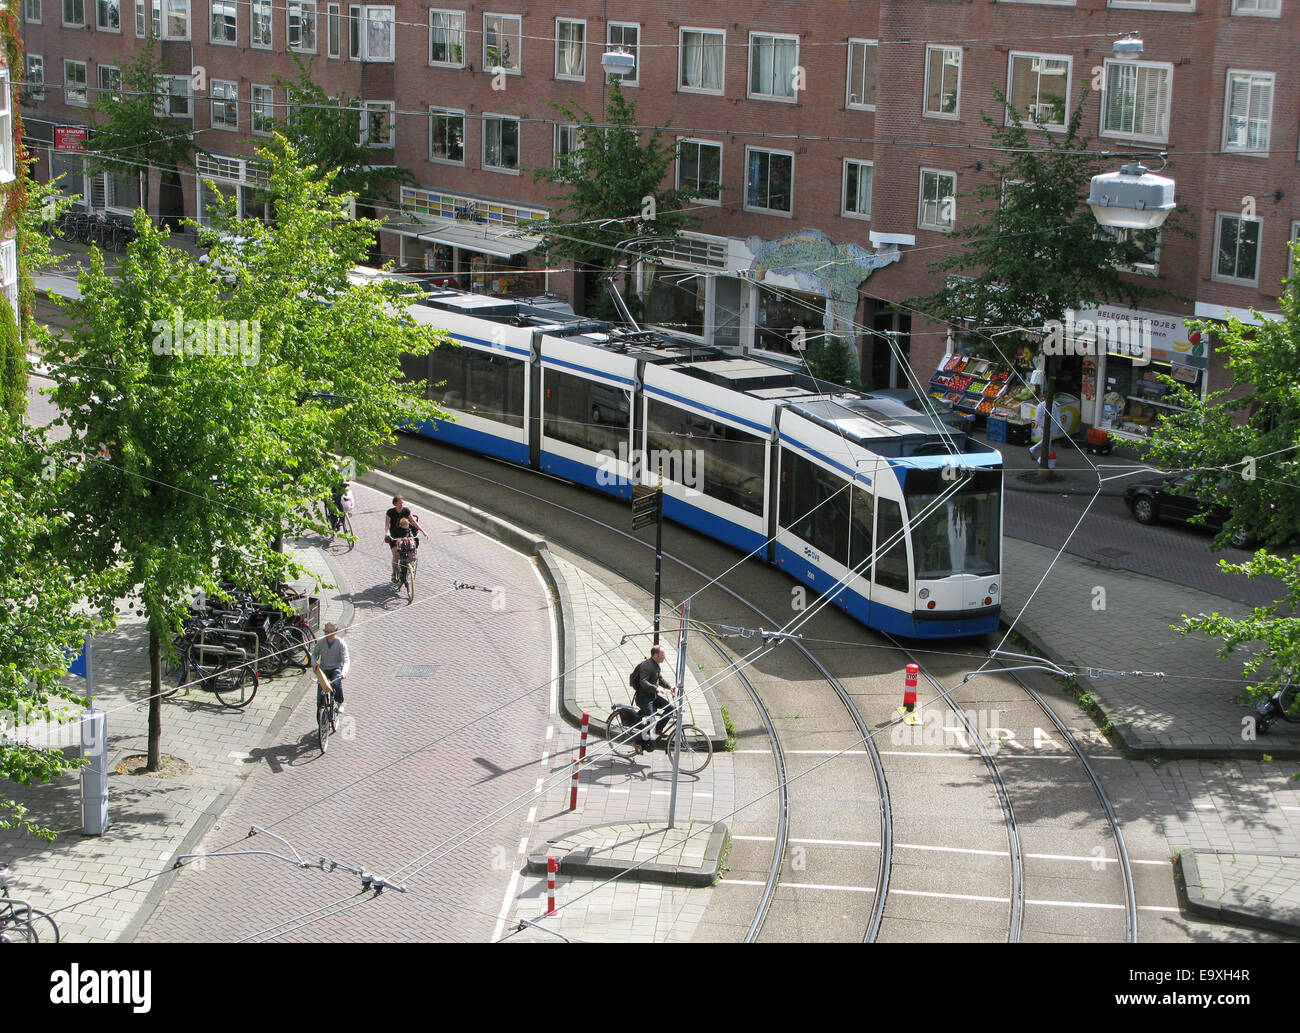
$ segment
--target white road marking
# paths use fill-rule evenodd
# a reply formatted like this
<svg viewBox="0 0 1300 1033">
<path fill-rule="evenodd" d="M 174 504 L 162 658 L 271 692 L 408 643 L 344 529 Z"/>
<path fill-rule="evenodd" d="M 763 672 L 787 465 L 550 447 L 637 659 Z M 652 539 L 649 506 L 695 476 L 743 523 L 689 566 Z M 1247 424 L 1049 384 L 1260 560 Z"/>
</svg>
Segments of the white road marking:
<svg viewBox="0 0 1300 1033">
<path fill-rule="evenodd" d="M 549 759 L 549 752 L 545 750 L 542 752 L 540 764 L 544 767 L 546 766 Z"/>
<path fill-rule="evenodd" d="M 527 823 L 531 823 L 535 821 L 537 811 L 537 807 L 531 807 L 529 811 L 526 820 Z"/>
<path fill-rule="evenodd" d="M 1214 803 L 1210 802 L 1211 803 L 1194 803 L 1194 809 L 1201 810 L 1215 810 L 1216 808 Z"/>
<path fill-rule="evenodd" d="M 782 888 L 793 888 L 853 892 L 868 893 L 875 894 L 875 887 L 863 887 L 839 885 L 815 884 L 788 882 L 782 882 L 777 885 Z"/>
<path fill-rule="evenodd" d="M 511 875 L 499 913 L 499 916 L 491 937 L 492 942 L 498 941 L 503 933 L 510 906 L 514 899 L 520 873 L 517 869 Z"/>
<path fill-rule="evenodd" d="M 1072 907 L 1094 909 L 1117 910 L 1124 910 L 1127 905 L 1089 902 L 1046 900 L 1034 900 L 1026 899 L 1024 903 L 1034 905 L 1056 907 Z"/>
<path fill-rule="evenodd" d="M 1147 911 L 1171 913 L 1179 913 L 1180 909 L 1176 907 L 1160 906 L 1138 905 L 1137 910 L 1142 911 Z"/>
<path fill-rule="evenodd" d="M 772 751 L 769 749 L 755 749 L 738 749 L 731 751 L 734 754 L 750 754 L 771 755 Z"/>
<path fill-rule="evenodd" d="M 1009 857 L 1009 851 L 1003 851 L 905 843 L 897 842 L 893 848 L 937 852 L 943 852 L 984 856 Z M 873 841 L 850 841 L 791 837 L 789 842 L 794 844 L 839 846 L 869 848 L 879 848 L 881 843 Z M 1024 856 L 1033 859 L 1058 860 L 1080 862 L 1119 863 L 1117 858 L 1031 853 Z M 740 841 L 775 842 L 775 836 L 744 835 L 732 834 L 731 839 Z M 1131 859 L 1129 864 L 1138 865 L 1166 866 L 1169 862 L 1161 860 Z"/>
<path fill-rule="evenodd" d="M 523 837 L 520 842 L 520 844 L 517 852 L 520 854 L 525 854 L 527 850 L 528 837 Z"/>
<path fill-rule="evenodd" d="M 540 778 L 537 779 L 534 792 L 539 795 L 543 789 L 544 780 Z"/>
<path fill-rule="evenodd" d="M 554 726 L 548 724 L 545 737 L 548 741 L 553 737 L 554 733 Z"/>
<path fill-rule="evenodd" d="M 540 571 L 538 563 L 530 561 L 529 565 L 542 590 L 543 597 L 547 600 L 548 615 L 550 619 L 551 641 L 551 678 L 548 688 L 548 715 L 555 715 L 558 710 L 558 702 L 557 698 L 560 667 L 560 660 L 558 652 L 559 636 L 559 616 L 556 611 L 555 602 L 552 598 L 550 590 Z M 553 726 L 548 727 L 547 738 L 551 738 Z"/>
</svg>

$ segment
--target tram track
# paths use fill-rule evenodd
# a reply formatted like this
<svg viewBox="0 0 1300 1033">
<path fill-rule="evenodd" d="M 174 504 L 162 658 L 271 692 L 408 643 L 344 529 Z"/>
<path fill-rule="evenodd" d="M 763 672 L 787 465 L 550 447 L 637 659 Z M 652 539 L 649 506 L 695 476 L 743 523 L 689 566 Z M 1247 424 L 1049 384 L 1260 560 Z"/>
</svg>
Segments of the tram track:
<svg viewBox="0 0 1300 1033">
<path fill-rule="evenodd" d="M 771 744 L 777 784 L 779 818 L 770 863 L 744 941 L 757 941 L 774 913 L 790 903 L 781 899 L 781 876 L 789 862 L 791 784 L 802 790 L 802 778 L 820 769 L 828 783 L 817 788 L 824 792 L 842 778 L 826 768 L 838 753 L 852 759 L 859 747 L 868 759 L 879 814 L 877 854 L 869 914 L 861 925 L 861 942 L 874 942 L 883 921 L 892 861 L 892 818 L 887 780 L 872 731 L 843 684 L 810 649 L 796 639 L 788 640 L 805 663 L 833 692 L 835 701 L 849 717 L 858 741 L 844 744 L 841 736 L 834 738 L 835 749 L 810 751 L 827 755 L 792 779 L 777 727 L 784 719 L 774 716 L 758 687 L 737 659 L 710 636 L 705 636 L 740 684 L 755 707 Z M 653 551 L 654 545 L 592 515 L 507 482 L 467 469 L 465 463 L 453 464 L 403 449 L 397 454 L 473 478 L 597 527 L 620 542 Z M 713 580 L 704 570 L 665 549 L 664 557 L 700 581 L 690 594 L 705 586 L 748 609 L 760 621 L 777 629 L 783 624 L 732 587 Z M 573 540 L 565 540 L 549 527 L 545 533 L 568 551 L 603 566 L 610 566 L 609 557 L 592 554 L 589 539 L 580 534 Z M 766 686 L 768 696 L 785 696 L 787 679 L 781 678 Z M 475 456 L 474 461 L 513 471 L 517 468 Z M 423 451 L 442 450 L 437 446 L 420 442 Z M 629 577 L 644 592 L 649 588 Z"/>
</svg>

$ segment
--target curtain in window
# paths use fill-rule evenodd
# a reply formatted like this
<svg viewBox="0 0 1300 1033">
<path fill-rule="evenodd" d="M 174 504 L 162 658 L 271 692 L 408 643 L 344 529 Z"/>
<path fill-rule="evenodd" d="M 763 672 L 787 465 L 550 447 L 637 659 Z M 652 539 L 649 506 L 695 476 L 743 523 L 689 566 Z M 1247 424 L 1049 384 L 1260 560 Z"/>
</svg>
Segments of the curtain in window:
<svg viewBox="0 0 1300 1033">
<path fill-rule="evenodd" d="M 367 55 L 370 60 L 390 60 L 393 56 L 393 30 L 392 11 L 381 8 L 369 8 L 366 12 L 367 42 Z"/>
<path fill-rule="evenodd" d="M 683 37 L 683 85 L 691 88 L 708 89 L 722 89 L 722 78 L 723 47 L 718 35 L 688 32 Z"/>
<path fill-rule="evenodd" d="M 557 25 L 557 74 L 578 77 L 585 75 L 584 26 L 574 22 L 568 22 Z"/>
</svg>

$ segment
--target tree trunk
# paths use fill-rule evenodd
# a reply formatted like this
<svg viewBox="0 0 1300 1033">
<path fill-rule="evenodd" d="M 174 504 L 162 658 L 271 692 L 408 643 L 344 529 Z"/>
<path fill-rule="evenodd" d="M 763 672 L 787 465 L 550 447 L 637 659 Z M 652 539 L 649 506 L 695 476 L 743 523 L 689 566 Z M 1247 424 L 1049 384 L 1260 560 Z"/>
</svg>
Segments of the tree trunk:
<svg viewBox="0 0 1300 1033">
<path fill-rule="evenodd" d="M 161 757 L 160 746 L 162 729 L 161 714 L 161 694 L 162 668 L 161 641 L 156 631 L 151 628 L 149 633 L 150 689 L 148 727 L 148 757 L 146 770 L 150 772 L 157 771 L 161 766 Z"/>
</svg>

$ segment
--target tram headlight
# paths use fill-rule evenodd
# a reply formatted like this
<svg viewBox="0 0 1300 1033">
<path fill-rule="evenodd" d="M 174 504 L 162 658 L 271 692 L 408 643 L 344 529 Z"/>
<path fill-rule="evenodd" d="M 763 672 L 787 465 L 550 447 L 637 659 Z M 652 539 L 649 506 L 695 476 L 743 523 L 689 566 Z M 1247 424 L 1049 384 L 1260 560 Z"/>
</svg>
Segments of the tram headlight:
<svg viewBox="0 0 1300 1033">
<path fill-rule="evenodd" d="M 991 596 L 997 594 L 998 588 L 997 583 L 993 583 L 989 586 L 988 593 Z"/>
<path fill-rule="evenodd" d="M 929 598 L 930 592 L 928 588 L 921 588 L 918 594 L 920 599 L 924 600 Z"/>
</svg>

